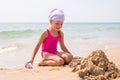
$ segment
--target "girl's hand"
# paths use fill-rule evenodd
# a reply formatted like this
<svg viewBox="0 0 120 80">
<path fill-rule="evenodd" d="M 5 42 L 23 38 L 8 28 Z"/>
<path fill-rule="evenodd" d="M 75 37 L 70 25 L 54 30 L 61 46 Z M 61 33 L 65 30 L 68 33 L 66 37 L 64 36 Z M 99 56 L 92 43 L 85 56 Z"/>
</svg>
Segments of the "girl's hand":
<svg viewBox="0 0 120 80">
<path fill-rule="evenodd" d="M 79 56 L 74 55 L 73 58 L 74 59 L 79 59 L 81 57 Z"/>
<path fill-rule="evenodd" d="M 31 69 L 32 68 L 33 62 L 31 59 L 30 61 L 29 61 L 25 64 L 25 68 L 27 68 Z"/>
</svg>

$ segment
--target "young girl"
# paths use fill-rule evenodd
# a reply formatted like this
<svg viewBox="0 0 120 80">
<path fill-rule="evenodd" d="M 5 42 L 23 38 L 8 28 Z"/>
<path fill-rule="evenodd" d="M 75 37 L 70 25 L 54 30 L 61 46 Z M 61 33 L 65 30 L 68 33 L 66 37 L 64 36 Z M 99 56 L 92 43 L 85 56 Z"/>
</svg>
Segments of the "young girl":
<svg viewBox="0 0 120 80">
<path fill-rule="evenodd" d="M 60 66 L 66 64 L 67 64 L 72 60 L 73 56 L 68 50 L 65 45 L 64 42 L 64 33 L 59 29 L 61 29 L 64 22 L 64 15 L 62 10 L 61 10 L 56 9 L 52 10 L 49 16 L 50 23 L 50 27 L 44 31 L 43 32 L 40 37 L 38 42 L 35 48 L 31 58 L 30 61 L 26 62 L 29 63 L 33 64 L 34 59 L 36 54 L 40 47 L 40 45 L 42 49 L 41 52 L 42 60 L 40 61 L 38 65 L 41 66 L 47 65 L 48 66 Z M 63 51 L 64 52 L 61 52 L 57 51 L 57 45 L 59 41 L 60 45 L 60 46 Z"/>
</svg>

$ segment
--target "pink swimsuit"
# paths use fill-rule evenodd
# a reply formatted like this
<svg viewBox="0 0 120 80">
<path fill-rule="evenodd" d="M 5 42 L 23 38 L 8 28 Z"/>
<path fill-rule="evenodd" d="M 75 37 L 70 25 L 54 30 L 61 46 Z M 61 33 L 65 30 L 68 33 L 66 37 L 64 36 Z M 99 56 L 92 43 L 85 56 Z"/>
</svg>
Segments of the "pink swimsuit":
<svg viewBox="0 0 120 80">
<path fill-rule="evenodd" d="M 42 52 L 48 52 L 52 54 L 56 54 L 57 52 L 57 46 L 58 42 L 60 39 L 60 35 L 56 36 L 57 37 L 52 36 L 49 30 L 47 29 L 48 34 L 47 39 L 46 37 L 42 44 Z"/>
</svg>

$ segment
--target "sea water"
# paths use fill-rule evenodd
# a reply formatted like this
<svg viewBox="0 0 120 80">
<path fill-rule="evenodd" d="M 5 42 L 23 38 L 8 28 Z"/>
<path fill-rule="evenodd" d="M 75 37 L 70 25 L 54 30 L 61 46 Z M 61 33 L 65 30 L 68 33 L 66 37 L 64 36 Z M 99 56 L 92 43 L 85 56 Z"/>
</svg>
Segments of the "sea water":
<svg viewBox="0 0 120 80">
<path fill-rule="evenodd" d="M 26 63 L 30 58 L 33 52 L 35 46 L 39 39 L 40 35 L 43 31 L 44 30 L 49 27 L 49 23 L 0 23 L 0 67 L 14 67 L 18 65 L 22 65 Z M 65 44 L 68 49 L 72 54 L 77 55 L 78 55 L 93 51 L 94 50 L 100 49 L 104 50 L 109 48 L 114 47 L 120 46 L 120 23 L 65 23 L 62 28 L 61 30 L 64 32 L 64 38 Z M 35 59 L 36 62 L 40 60 L 41 57 L 40 50 L 39 50 Z M 61 51 L 61 50 L 58 44 L 58 50 Z"/>
</svg>

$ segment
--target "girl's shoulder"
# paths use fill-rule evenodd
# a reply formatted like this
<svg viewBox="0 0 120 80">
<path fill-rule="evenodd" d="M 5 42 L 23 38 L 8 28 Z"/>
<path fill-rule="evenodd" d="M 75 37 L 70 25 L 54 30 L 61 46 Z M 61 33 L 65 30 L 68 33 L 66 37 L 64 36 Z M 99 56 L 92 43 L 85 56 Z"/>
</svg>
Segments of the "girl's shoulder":
<svg viewBox="0 0 120 80">
<path fill-rule="evenodd" d="M 64 35 L 63 31 L 59 30 L 59 33 L 62 37 Z"/>
<path fill-rule="evenodd" d="M 48 33 L 47 29 L 43 30 L 43 31 L 41 35 L 45 37 L 47 37 Z"/>
</svg>

